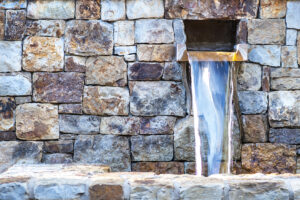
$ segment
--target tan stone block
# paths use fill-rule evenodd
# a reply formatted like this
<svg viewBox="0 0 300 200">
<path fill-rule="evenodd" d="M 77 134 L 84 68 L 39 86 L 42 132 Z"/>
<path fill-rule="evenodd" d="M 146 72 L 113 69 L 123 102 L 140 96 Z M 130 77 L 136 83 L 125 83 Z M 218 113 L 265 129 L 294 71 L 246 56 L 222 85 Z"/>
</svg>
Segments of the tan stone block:
<svg viewBox="0 0 300 200">
<path fill-rule="evenodd" d="M 158 61 L 156 62 L 172 61 L 175 57 L 175 47 L 172 45 L 138 45 L 137 48 L 137 54 L 139 61 Z"/>
<path fill-rule="evenodd" d="M 99 19 L 101 15 L 100 14 L 100 0 L 77 0 L 76 3 L 76 19 Z"/>
<path fill-rule="evenodd" d="M 287 1 L 285 0 L 261 0 L 260 3 L 260 17 L 263 18 L 280 18 L 285 17 L 286 13 L 286 7 Z"/>
</svg>

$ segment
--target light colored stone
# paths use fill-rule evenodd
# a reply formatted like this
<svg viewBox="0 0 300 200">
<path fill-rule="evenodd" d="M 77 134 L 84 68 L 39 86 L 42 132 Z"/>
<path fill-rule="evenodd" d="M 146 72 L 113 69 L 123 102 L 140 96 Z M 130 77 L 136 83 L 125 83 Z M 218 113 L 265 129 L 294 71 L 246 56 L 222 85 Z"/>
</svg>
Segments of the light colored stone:
<svg viewBox="0 0 300 200">
<path fill-rule="evenodd" d="M 65 51 L 70 54 L 80 55 L 84 56 L 105 55 L 111 55 L 113 50 L 113 25 L 108 23 L 97 20 L 91 20 L 87 21 L 81 20 L 72 20 L 67 22 L 67 26 L 65 34 Z"/>
<path fill-rule="evenodd" d="M 94 84 L 112 86 L 125 86 L 127 83 L 127 65 L 122 57 L 114 56 L 102 56 L 98 57 L 91 57 L 87 59 L 86 64 L 86 84 Z"/>
<path fill-rule="evenodd" d="M 75 1 L 73 0 L 48 0 L 46 1 L 30 1 L 28 2 L 27 13 L 27 17 L 33 19 L 69 19 L 74 18 L 75 12 Z"/>
<path fill-rule="evenodd" d="M 130 54 L 132 55 L 125 55 L 124 57 L 125 61 L 129 62 L 133 62 L 136 61 L 136 55 L 134 54 Z"/>
<path fill-rule="evenodd" d="M 10 72 L 21 71 L 22 50 L 22 43 L 19 41 L 0 41 L 0 72 Z"/>
<path fill-rule="evenodd" d="M 99 19 L 101 15 L 100 12 L 100 0 L 87 0 L 89 1 L 83 0 L 77 0 L 76 3 L 76 19 Z"/>
<path fill-rule="evenodd" d="M 162 18 L 164 15 L 164 9 L 163 0 L 138 0 L 140 1 L 132 0 L 128 0 L 127 2 L 126 0 L 127 13 L 127 17 L 130 19 L 149 18 Z"/>
<path fill-rule="evenodd" d="M 34 36 L 53 37 L 61 37 L 64 35 L 65 29 L 66 24 L 64 20 L 40 20 L 34 21 L 28 20 L 27 22 L 26 35 Z"/>
<path fill-rule="evenodd" d="M 178 44 L 185 44 L 186 42 L 186 36 L 184 28 L 184 24 L 183 20 L 179 19 L 177 19 L 173 21 L 174 32 L 175 38 L 175 42 Z"/>
<path fill-rule="evenodd" d="M 59 113 L 68 114 L 82 114 L 82 104 L 60 104 L 59 107 Z"/>
<path fill-rule="evenodd" d="M 24 10 L 7 10 L 6 13 L 5 35 L 5 39 L 8 40 L 22 40 L 26 29 L 26 11 Z"/>
<path fill-rule="evenodd" d="M 86 57 L 74 56 L 65 56 L 65 71 L 76 72 L 86 72 L 86 62 L 87 58 Z"/>
<path fill-rule="evenodd" d="M 175 57 L 175 48 L 173 45 L 169 45 L 165 44 L 167 45 L 138 45 L 137 48 L 137 52 L 138 60 L 141 61 L 158 61 L 156 62 L 172 61 Z"/>
<path fill-rule="evenodd" d="M 300 52 L 299 54 L 300 50 L 300 33 L 298 33 L 297 40 L 297 44 L 298 58 L 298 65 L 300 65 Z"/>
<path fill-rule="evenodd" d="M 100 129 L 100 119 L 98 116 L 78 115 L 60 115 L 59 118 L 59 124 L 60 132 L 66 133 L 81 134 L 95 134 L 99 133 Z"/>
<path fill-rule="evenodd" d="M 0 3 L 0 9 L 22 9 L 26 8 L 27 4 L 27 1 L 25 0 L 17 0 L 19 1 L 11 0 L 2 0 Z"/>
<path fill-rule="evenodd" d="M 297 48 L 293 46 L 282 46 L 281 51 L 281 65 L 282 67 L 291 68 L 298 68 L 297 57 Z"/>
<path fill-rule="evenodd" d="M 239 103 L 241 110 L 242 113 L 245 114 L 257 114 L 264 113 L 267 111 L 268 103 L 268 95 L 266 92 L 260 91 L 240 91 L 238 94 L 239 99 Z"/>
<path fill-rule="evenodd" d="M 173 134 L 174 126 L 175 126 L 176 118 L 171 116 L 158 116 L 154 117 L 145 117 L 141 118 L 140 134 L 163 134 Z"/>
<path fill-rule="evenodd" d="M 128 89 L 124 88 L 116 87 L 105 87 L 89 86 L 84 87 L 83 105 L 83 109 L 84 113 L 88 114 L 97 115 L 128 115 L 129 111 L 129 93 Z"/>
<path fill-rule="evenodd" d="M 297 45 L 296 44 L 297 38 L 297 30 L 291 29 L 287 29 L 286 34 L 286 45 L 293 46 Z"/>
<path fill-rule="evenodd" d="M 14 99 L 15 98 L 7 97 L 0 97 L 0 131 L 13 131 L 15 128 L 15 113 L 16 103 Z"/>
<path fill-rule="evenodd" d="M 298 1 L 287 1 L 287 11 L 286 20 L 287 28 L 289 28 L 300 29 L 300 21 L 298 20 L 300 17 L 300 11 L 299 13 L 300 7 L 300 2 Z"/>
<path fill-rule="evenodd" d="M 59 139 L 59 131 L 58 110 L 58 106 L 49 104 L 27 103 L 27 104 L 18 105 L 16 109 L 16 132 L 18 139 L 27 140 L 40 140 Z"/>
<path fill-rule="evenodd" d="M 32 88 L 31 80 L 31 75 L 28 73 L 0 73 L 0 96 L 18 96 L 31 95 Z"/>
<path fill-rule="evenodd" d="M 68 163 L 72 163 L 73 159 L 71 154 L 55 153 L 53 154 L 44 154 L 42 160 L 43 163 L 50 164 L 57 164 Z"/>
<path fill-rule="evenodd" d="M 135 54 L 136 52 L 136 46 L 115 46 L 114 49 L 114 54 L 120 55 L 124 55 Z"/>
<path fill-rule="evenodd" d="M 124 117 L 115 116 L 111 117 L 105 117 L 101 118 L 100 133 L 103 134 L 122 135 L 135 135 L 139 134 L 140 130 L 140 119 L 137 117 Z"/>
<path fill-rule="evenodd" d="M 285 27 L 285 23 L 284 19 L 252 19 L 254 20 L 249 20 L 248 25 L 248 42 L 251 44 L 284 44 L 285 40 L 285 36 L 286 32 Z"/>
<path fill-rule="evenodd" d="M 134 21 L 118 21 L 114 23 L 114 44 L 117 45 L 134 45 L 135 41 L 134 32 Z"/>
<path fill-rule="evenodd" d="M 174 42 L 174 37 L 173 24 L 172 20 L 160 19 L 140 19 L 142 20 L 137 20 L 135 23 L 135 42 L 138 43 L 170 43 Z"/>
<path fill-rule="evenodd" d="M 262 0 L 260 3 L 260 18 L 281 18 L 285 17 L 286 13 L 286 7 L 287 1 L 285 0 Z"/>
<path fill-rule="evenodd" d="M 62 71 L 64 64 L 64 44 L 63 39 L 58 38 L 44 37 L 32 36 L 34 37 L 28 37 L 24 40 L 23 49 L 23 69 L 26 71 L 49 71 L 47 72 L 56 71 Z"/>
<path fill-rule="evenodd" d="M 184 116 L 186 112 L 185 107 L 185 90 L 182 84 L 183 83 L 162 81 L 156 82 L 140 82 L 134 81 L 136 82 L 130 82 L 129 86 L 130 90 L 130 112 L 134 115 L 150 116 L 159 115 L 165 115 Z"/>
<path fill-rule="evenodd" d="M 26 183 L 22 183 L 22 182 L 17 183 L 11 182 L 13 183 L 8 182 L 10 183 L 5 183 L 0 185 L 0 199 L 5 200 L 25 200 L 29 199 L 28 195 L 28 191 Z"/>
<path fill-rule="evenodd" d="M 15 97 L 15 100 L 17 105 L 26 103 L 30 103 L 32 100 L 31 96 L 26 96 L 22 97 L 23 96 L 19 97 Z"/>
<path fill-rule="evenodd" d="M 128 79 L 131 80 L 139 80 L 143 81 L 148 80 L 160 80 L 163 74 L 163 66 L 159 63 L 145 63 L 147 62 L 141 63 L 142 62 L 138 62 L 134 63 L 130 63 L 128 67 Z"/>
<path fill-rule="evenodd" d="M 271 86 L 272 90 L 295 90 L 300 89 L 300 69 L 284 68 L 276 68 L 271 69 Z"/>
<path fill-rule="evenodd" d="M 262 115 L 244 115 L 242 116 L 243 128 L 243 142 L 246 143 L 258 143 L 267 142 L 268 137 L 267 139 L 268 126 L 267 117 Z"/>
<path fill-rule="evenodd" d="M 281 47 L 276 45 L 253 45 L 255 46 L 251 46 L 249 50 L 249 61 L 250 61 L 264 65 L 272 66 L 275 67 L 279 67 L 280 65 L 280 61 Z"/>
<path fill-rule="evenodd" d="M 163 79 L 164 80 L 168 80 L 181 81 L 182 79 L 183 67 L 177 62 L 166 62 L 164 66 Z"/>
<path fill-rule="evenodd" d="M 262 68 L 260 65 L 249 63 L 242 63 L 240 66 L 238 74 L 238 90 L 260 90 L 260 89 L 262 85 Z"/>
<path fill-rule="evenodd" d="M 125 0 L 101 0 L 101 19 L 107 21 L 115 21 L 125 19 Z"/>
</svg>

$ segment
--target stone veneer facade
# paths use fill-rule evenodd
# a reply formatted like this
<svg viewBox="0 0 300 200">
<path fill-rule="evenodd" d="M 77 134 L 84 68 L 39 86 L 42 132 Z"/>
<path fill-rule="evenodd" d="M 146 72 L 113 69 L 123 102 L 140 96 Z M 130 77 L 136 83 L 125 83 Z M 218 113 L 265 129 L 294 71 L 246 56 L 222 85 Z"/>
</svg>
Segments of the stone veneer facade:
<svg viewBox="0 0 300 200">
<path fill-rule="evenodd" d="M 235 173 L 253 173 L 257 172 L 270 173 L 296 173 L 298 148 L 300 137 L 300 62 L 300 1 L 271 0 L 229 1 L 228 5 L 218 4 L 219 1 L 200 1 L 200 5 L 193 1 L 167 0 L 77 0 L 27 0 L 0 2 L 0 171 L 14 163 L 93 163 L 110 165 L 113 171 L 153 171 L 159 173 L 194 173 L 194 144 L 193 121 L 189 111 L 189 93 L 185 81 L 186 63 L 177 63 L 175 57 L 175 45 L 185 41 L 182 19 L 241 19 L 241 41 L 249 44 L 249 62 L 240 63 L 237 80 L 238 94 L 240 107 L 241 129 L 235 128 Z"/>
</svg>

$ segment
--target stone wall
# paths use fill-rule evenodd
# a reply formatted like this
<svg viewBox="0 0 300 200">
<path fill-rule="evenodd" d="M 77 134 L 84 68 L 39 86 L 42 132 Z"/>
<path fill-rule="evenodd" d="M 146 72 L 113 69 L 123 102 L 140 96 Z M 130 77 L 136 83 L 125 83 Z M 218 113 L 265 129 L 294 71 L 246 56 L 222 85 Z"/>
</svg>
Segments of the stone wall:
<svg viewBox="0 0 300 200">
<path fill-rule="evenodd" d="M 248 26 L 249 62 L 240 64 L 238 78 L 238 87 L 243 126 L 243 130 L 235 129 L 236 171 L 249 173 L 258 172 L 296 172 L 296 145 L 300 143 L 300 99 L 299 72 L 300 57 L 297 58 L 297 34 L 299 29 L 300 1 L 268 0 L 253 0 L 242 3 L 236 0 L 232 0 L 230 5 L 219 5 L 217 1 L 209 1 L 201 0 L 199 4 L 187 1 L 171 0 L 95 0 L 88 1 L 79 0 L 21 0 L 19 1 L 0 1 L 0 170 L 14 163 L 93 163 L 110 165 L 113 171 L 154 171 L 160 173 L 194 173 L 194 150 L 193 119 L 189 114 L 189 93 L 184 80 L 187 64 L 175 62 L 175 45 L 185 40 L 182 19 L 244 19 Z M 240 147 L 240 134 L 244 144 Z"/>
</svg>

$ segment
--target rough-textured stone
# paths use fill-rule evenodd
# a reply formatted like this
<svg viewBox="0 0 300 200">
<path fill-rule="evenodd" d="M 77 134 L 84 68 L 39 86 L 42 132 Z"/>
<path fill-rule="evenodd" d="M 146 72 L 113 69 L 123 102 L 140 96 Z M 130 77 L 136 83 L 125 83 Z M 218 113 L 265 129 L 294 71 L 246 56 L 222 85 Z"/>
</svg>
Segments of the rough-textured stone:
<svg viewBox="0 0 300 200">
<path fill-rule="evenodd" d="M 19 182 L 12 182 L 4 183 L 0 185 L 0 199 L 5 200 L 25 200 L 29 199 L 28 194 L 27 185 L 21 181 Z"/>
<path fill-rule="evenodd" d="M 15 98 L 7 97 L 0 97 L 0 131 L 10 131 L 14 130 L 15 118 L 15 113 L 16 103 L 14 99 Z"/>
<path fill-rule="evenodd" d="M 127 85 L 127 65 L 122 57 L 114 56 L 102 56 L 98 57 L 91 57 L 87 59 L 86 66 L 86 84 L 94 84 L 112 86 L 123 86 Z"/>
<path fill-rule="evenodd" d="M 196 165 L 195 167 L 196 163 L 194 162 L 186 162 L 184 163 L 185 171 L 186 174 L 190 174 L 195 175 L 196 173 Z"/>
<path fill-rule="evenodd" d="M 281 50 L 280 46 L 274 45 L 254 45 L 250 47 L 249 52 L 249 61 L 261 64 L 275 67 L 279 67 L 280 65 L 280 58 Z"/>
<path fill-rule="evenodd" d="M 273 69 L 275 68 L 271 69 L 271 86 L 272 90 L 295 90 L 300 89 L 300 84 L 299 86 L 300 80 L 300 69 L 282 68 Z"/>
<path fill-rule="evenodd" d="M 242 116 L 243 128 L 243 134 L 244 132 L 243 142 L 248 143 L 254 143 L 267 142 L 268 136 L 267 138 L 268 126 L 267 117 L 262 115 L 244 115 Z"/>
<path fill-rule="evenodd" d="M 299 51 L 300 52 L 300 34 L 298 34 L 297 39 L 297 47 L 298 53 Z M 300 65 L 300 53 L 299 53 L 298 54 L 298 65 Z"/>
<path fill-rule="evenodd" d="M 296 146 L 291 145 L 279 144 L 261 143 L 256 144 L 244 144 L 242 147 L 242 166 L 244 170 L 248 173 L 295 173 L 296 169 Z"/>
<path fill-rule="evenodd" d="M 120 199 L 124 199 L 124 194 L 123 187 L 122 185 L 104 184 L 96 184 L 91 186 L 90 185 L 89 190 L 90 200 L 99 200 L 112 199 L 110 200 L 116 199 L 116 200 Z"/>
<path fill-rule="evenodd" d="M 271 127 L 299 127 L 300 125 L 300 92 L 298 91 L 279 91 L 277 92 L 270 92 L 269 95 L 269 122 Z"/>
<path fill-rule="evenodd" d="M 180 81 L 182 80 L 182 76 L 183 70 L 181 64 L 180 64 L 177 62 L 166 62 L 164 66 L 163 79 L 164 80 L 169 80 Z"/>
<path fill-rule="evenodd" d="M 27 1 L 25 0 L 17 0 L 19 1 L 11 0 L 2 0 L 0 3 L 0 9 L 22 9 L 26 8 L 27 4 Z"/>
<path fill-rule="evenodd" d="M 169 45 L 165 44 L 167 45 L 138 45 L 137 48 L 137 54 L 139 61 L 154 61 L 158 62 L 171 61 L 175 58 L 175 48 L 173 45 Z"/>
<path fill-rule="evenodd" d="M 32 88 L 31 87 L 31 75 L 28 73 L 6 73 L 4 74 L 0 74 L 0 96 L 16 96 L 31 95 Z"/>
<path fill-rule="evenodd" d="M 266 92 L 269 92 L 270 90 L 270 74 L 271 68 L 267 66 L 265 66 L 263 67 L 262 80 L 262 90 Z"/>
<path fill-rule="evenodd" d="M 31 20 L 27 20 L 26 29 L 26 35 L 35 36 L 54 37 L 61 37 L 64 35 L 65 29 L 65 25 L 66 27 L 65 21 L 61 20 L 41 20 L 35 21 Z"/>
<path fill-rule="evenodd" d="M 22 40 L 25 32 L 26 26 L 26 12 L 23 10 L 8 10 L 7 12 L 6 10 L 6 15 L 5 34 L 5 39 L 8 40 Z"/>
<path fill-rule="evenodd" d="M 132 54 L 134 55 L 130 54 L 132 55 L 124 55 L 124 57 L 125 61 L 129 62 L 133 62 L 136 61 L 136 55 Z"/>
<path fill-rule="evenodd" d="M 167 115 L 184 116 L 186 111 L 185 110 L 185 91 L 184 87 L 181 83 L 175 82 L 159 81 L 161 82 L 130 82 L 130 100 L 131 98 L 130 105 L 130 112 L 135 115 L 151 116 L 156 115 Z"/>
<path fill-rule="evenodd" d="M 173 25 L 174 31 L 175 42 L 178 44 L 185 44 L 186 42 L 186 36 L 184 28 L 184 24 L 183 20 L 179 19 L 177 19 L 173 21 Z"/>
<path fill-rule="evenodd" d="M 142 20 L 137 20 L 135 23 L 135 42 L 138 43 L 170 43 L 174 42 L 174 36 L 173 25 L 172 20 L 160 19 L 140 19 Z"/>
<path fill-rule="evenodd" d="M 130 171 L 131 168 L 130 163 L 130 151 L 129 142 L 126 137 L 109 135 L 98 135 L 94 136 L 79 136 L 76 140 L 74 146 L 74 161 L 84 163 L 95 163 L 100 164 L 107 165 L 111 167 L 112 171 Z"/>
<path fill-rule="evenodd" d="M 128 89 L 124 88 L 114 87 L 104 87 L 90 86 L 86 86 L 85 88 L 84 86 L 83 108 L 84 113 L 88 114 L 101 115 L 128 115 L 129 111 L 129 93 Z"/>
<path fill-rule="evenodd" d="M 281 53 L 281 65 L 282 67 L 291 68 L 298 68 L 297 57 L 297 48 L 293 46 L 282 46 Z"/>
<path fill-rule="evenodd" d="M 260 91 L 240 91 L 238 94 L 239 99 L 239 103 L 241 111 L 244 114 L 257 114 L 264 113 L 267 111 L 268 103 L 268 97 L 267 99 L 268 94 L 266 92 Z"/>
<path fill-rule="evenodd" d="M 16 133 L 14 132 L 0 132 L 0 141 L 12 141 L 16 140 Z"/>
<path fill-rule="evenodd" d="M 285 0 L 261 0 L 260 5 L 260 18 L 280 18 L 285 17 L 286 13 L 286 7 L 287 1 Z"/>
<path fill-rule="evenodd" d="M 32 37 L 28 37 L 24 40 L 23 49 L 23 69 L 26 71 L 62 71 L 64 64 L 64 47 L 63 40 L 59 38 L 43 37 L 34 36 Z"/>
<path fill-rule="evenodd" d="M 101 118 L 100 133 L 103 134 L 123 135 L 136 135 L 139 133 L 140 125 L 140 119 L 137 117 L 124 117 L 115 116 L 111 117 L 105 117 Z"/>
<path fill-rule="evenodd" d="M 161 64 L 157 63 L 144 63 L 138 62 L 136 63 L 130 63 L 128 67 L 128 79 L 131 80 L 160 80 L 163 74 L 163 67 Z"/>
<path fill-rule="evenodd" d="M 242 63 L 240 66 L 238 76 L 238 90 L 260 90 L 260 89 L 262 85 L 261 78 L 262 80 L 262 69 L 260 65 L 249 63 Z"/>
<path fill-rule="evenodd" d="M 76 19 L 99 19 L 101 15 L 100 14 L 100 0 L 77 0 L 76 3 Z"/>
<path fill-rule="evenodd" d="M 66 56 L 65 59 L 65 71 L 72 72 L 86 72 L 86 59 L 87 61 L 86 57 L 72 56 Z"/>
<path fill-rule="evenodd" d="M 101 19 L 107 21 L 113 21 L 125 19 L 125 0 L 101 0 Z"/>
<path fill-rule="evenodd" d="M 49 141 L 45 142 L 44 146 L 44 150 L 49 153 L 72 153 L 73 151 L 73 141 L 71 140 L 62 140 L 58 141 Z"/>
<path fill-rule="evenodd" d="M 60 104 L 59 107 L 59 113 L 68 114 L 82 114 L 82 105 L 80 104 Z"/>
<path fill-rule="evenodd" d="M 0 10 L 0 40 L 4 40 L 5 26 L 5 10 Z"/>
<path fill-rule="evenodd" d="M 72 155 L 70 154 L 55 153 L 53 154 L 44 154 L 42 160 L 43 163 L 50 164 L 55 164 L 68 163 L 72 163 L 73 159 L 72 160 Z"/>
<path fill-rule="evenodd" d="M 114 44 L 117 45 L 134 45 L 135 41 L 134 34 L 134 21 L 118 21 L 114 23 Z"/>
<path fill-rule="evenodd" d="M 300 18 L 300 14 L 299 9 L 300 11 L 300 2 L 298 1 L 287 1 L 287 13 L 286 18 L 287 28 L 289 28 L 300 29 L 300 21 L 298 19 Z"/>
<path fill-rule="evenodd" d="M 175 117 L 167 116 L 158 116 L 154 117 L 145 117 L 141 118 L 140 134 L 173 134 L 174 127 L 175 125 L 176 119 Z"/>
<path fill-rule="evenodd" d="M 249 20 L 248 27 L 248 42 L 251 44 L 284 44 L 285 40 L 285 35 L 286 31 L 285 28 L 285 23 L 284 19 L 252 19 L 254 20 Z"/>
<path fill-rule="evenodd" d="M 199 20 L 208 19 L 231 19 L 252 18 L 256 18 L 257 14 L 259 0 L 253 0 L 245 1 L 241 2 L 240 0 L 232 0 L 226 3 L 219 0 L 215 1 L 205 0 L 201 0 L 200 2 L 196 1 L 191 1 L 169 0 L 165 0 L 165 12 L 166 18 L 171 18 L 194 19 L 201 19 Z"/>
<path fill-rule="evenodd" d="M 75 12 L 75 1 L 73 0 L 60 0 L 54 1 L 56 0 L 44 1 L 34 0 L 28 2 L 27 13 L 27 17 L 33 19 L 69 19 L 74 18 Z"/>
<path fill-rule="evenodd" d="M 177 122 L 174 129 L 174 150 L 175 160 L 179 160 L 194 161 L 195 159 L 195 146 L 194 125 L 194 121 L 193 117 L 187 117 L 185 118 L 177 121 Z"/>
<path fill-rule="evenodd" d="M 22 43 L 19 41 L 0 41 L 0 72 L 8 72 L 21 71 L 22 50 Z M 1 31 L 1 27 L 0 29 Z"/>
<path fill-rule="evenodd" d="M 40 140 L 59 139 L 59 128 L 58 113 L 58 109 L 56 105 L 46 104 L 28 103 L 30 104 L 24 104 L 17 106 L 16 111 L 16 134 L 18 139 L 27 140 Z"/>
<path fill-rule="evenodd" d="M 17 105 L 21 104 L 28 103 L 32 102 L 32 100 L 31 96 L 25 96 L 23 97 L 15 97 L 15 100 Z"/>
<path fill-rule="evenodd" d="M 300 144 L 300 129 L 288 129 L 284 128 L 286 129 L 270 129 L 269 136 L 269 138 L 270 142 L 275 143 L 295 144 Z"/>
<path fill-rule="evenodd" d="M 183 174 L 184 172 L 184 163 L 180 162 L 138 162 L 132 164 L 132 171 L 141 172 L 154 172 L 157 174 Z"/>
<path fill-rule="evenodd" d="M 173 136 L 169 135 L 154 135 L 144 136 L 138 135 L 140 136 L 132 136 L 131 139 L 131 149 L 132 157 L 133 161 L 171 161 L 173 158 Z"/>
<path fill-rule="evenodd" d="M 297 30 L 291 29 L 287 29 L 286 34 L 286 45 L 294 46 L 296 45 L 297 37 Z"/>
<path fill-rule="evenodd" d="M 148 18 L 160 18 L 164 16 L 164 9 L 163 0 L 138 0 L 140 1 L 133 0 L 129 0 L 127 1 L 126 2 L 127 12 L 127 16 L 129 19 Z"/>
<path fill-rule="evenodd" d="M 82 97 L 84 81 L 84 75 L 80 73 L 72 72 L 62 72 L 58 73 L 34 73 L 33 78 L 33 97 L 34 101 L 39 102 L 65 103 L 74 103 L 82 101 Z"/>
<path fill-rule="evenodd" d="M 67 26 L 65 34 L 65 51 L 70 54 L 81 55 L 85 56 L 100 55 L 111 55 L 113 50 L 113 25 L 105 22 L 93 20 L 94 21 L 75 20 L 67 22 Z"/>
<path fill-rule="evenodd" d="M 60 132 L 66 133 L 81 134 L 95 134 L 99 133 L 100 127 L 100 118 L 96 116 L 80 115 L 61 115 L 60 114 L 59 119 Z"/>
<path fill-rule="evenodd" d="M 114 47 L 114 54 L 121 55 L 126 56 L 124 55 L 136 54 L 136 46 L 118 46 Z"/>
</svg>

